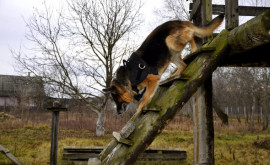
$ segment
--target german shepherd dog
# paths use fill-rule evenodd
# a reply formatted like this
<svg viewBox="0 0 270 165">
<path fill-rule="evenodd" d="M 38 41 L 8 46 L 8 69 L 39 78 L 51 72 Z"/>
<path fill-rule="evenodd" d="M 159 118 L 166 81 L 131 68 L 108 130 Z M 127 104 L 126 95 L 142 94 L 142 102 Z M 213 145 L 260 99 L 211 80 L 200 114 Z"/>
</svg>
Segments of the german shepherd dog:
<svg viewBox="0 0 270 165">
<path fill-rule="evenodd" d="M 204 27 L 197 27 L 190 22 L 175 20 L 177 21 L 170 21 L 163 24 L 154 29 L 148 36 L 139 48 L 131 56 L 128 61 L 124 61 L 124 65 L 119 67 L 116 72 L 109 88 L 102 90 L 110 93 L 116 104 L 118 115 L 126 111 L 127 104 L 136 100 L 140 100 L 142 94 L 138 92 L 144 90 L 144 96 L 137 109 L 137 113 L 140 114 L 144 106 L 149 102 L 157 87 L 161 76 L 171 62 L 177 66 L 177 70 L 171 77 L 179 75 L 183 72 L 187 65 L 186 65 L 181 56 L 181 51 L 183 50 L 187 43 L 190 43 L 192 52 L 196 51 L 197 47 L 194 38 L 196 36 L 201 38 L 212 34 L 215 29 L 222 23 L 225 14 L 221 14 L 212 20 L 209 24 Z"/>
</svg>

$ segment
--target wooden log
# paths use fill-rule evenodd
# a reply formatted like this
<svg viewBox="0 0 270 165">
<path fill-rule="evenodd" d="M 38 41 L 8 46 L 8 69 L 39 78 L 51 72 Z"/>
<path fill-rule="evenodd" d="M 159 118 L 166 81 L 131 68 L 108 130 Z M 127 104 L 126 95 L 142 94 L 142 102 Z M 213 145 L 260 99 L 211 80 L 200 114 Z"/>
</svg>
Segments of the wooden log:
<svg viewBox="0 0 270 165">
<path fill-rule="evenodd" d="M 270 9 L 262 14 L 253 19 L 252 19 L 238 27 L 233 29 L 230 33 L 228 40 L 228 44 L 231 46 L 231 50 L 230 55 L 232 56 L 236 54 L 236 53 L 243 52 L 270 42 Z"/>
</svg>

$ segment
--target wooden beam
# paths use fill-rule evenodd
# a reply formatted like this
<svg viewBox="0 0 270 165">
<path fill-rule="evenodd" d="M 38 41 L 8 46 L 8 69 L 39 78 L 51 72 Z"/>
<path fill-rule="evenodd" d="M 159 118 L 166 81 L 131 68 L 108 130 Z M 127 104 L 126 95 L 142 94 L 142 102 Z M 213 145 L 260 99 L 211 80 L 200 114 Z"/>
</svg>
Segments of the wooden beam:
<svg viewBox="0 0 270 165">
<path fill-rule="evenodd" d="M 204 164 L 213 165 L 214 163 L 214 131 L 213 120 L 212 99 L 212 77 L 210 76 L 204 84 L 197 91 L 193 96 L 192 98 L 193 102 L 193 128 L 194 153 L 193 155 L 194 159 L 194 164 Z"/>
<path fill-rule="evenodd" d="M 246 6 L 239 6 L 239 12 L 238 10 L 239 16 L 257 16 L 264 12 L 265 12 L 265 11 L 270 9 L 270 7 L 262 7 Z M 214 5 L 213 3 L 212 8 L 212 14 L 215 15 L 219 15 L 221 13 L 225 13 L 225 5 Z M 189 10 L 190 8 L 190 12 L 192 12 L 193 7 L 193 3 L 190 3 Z"/>
<path fill-rule="evenodd" d="M 194 126 L 193 124 L 194 146 L 194 164 L 203 164 L 214 165 L 214 134 L 213 117 L 210 118 L 209 116 L 212 116 L 212 79 L 211 75 L 204 84 L 200 87 L 199 87 L 197 91 L 192 98 L 194 99 L 193 106 L 193 116 L 194 114 L 193 120 Z M 206 0 L 202 2 L 201 9 L 201 13 L 202 27 L 209 23 L 212 19 L 212 0 Z"/>
<path fill-rule="evenodd" d="M 212 19 L 212 0 L 203 0 L 201 3 L 201 14 L 202 22 L 201 26 L 204 26 L 208 24 Z"/>
<path fill-rule="evenodd" d="M 193 18 L 199 11 L 199 9 L 201 4 L 201 0 L 195 0 L 197 1 L 193 1 L 195 2 L 194 5 L 194 9 L 191 11 L 190 16 L 190 21 L 194 19 Z M 193 3 L 192 4 L 193 6 Z"/>
<path fill-rule="evenodd" d="M 225 59 L 224 60 L 222 64 L 223 67 L 270 67 L 270 56 L 265 54 L 266 52 L 270 52 L 270 43 L 266 44 L 264 44 L 260 46 L 254 48 L 244 52 L 241 52 L 230 57 Z"/>
<path fill-rule="evenodd" d="M 145 164 L 146 162 L 152 164 L 160 164 L 161 161 L 164 164 L 168 163 L 169 164 L 181 164 L 187 157 L 186 151 L 178 148 L 165 149 L 163 148 L 149 148 L 139 156 L 137 163 L 140 164 Z M 62 160 L 61 164 L 87 164 L 87 160 L 89 165 L 97 165 L 101 163 L 99 159 L 98 160 L 98 155 L 101 153 L 104 148 L 102 147 L 89 147 L 69 146 L 64 147 L 64 148 Z"/>
<path fill-rule="evenodd" d="M 225 24 L 225 28 L 229 30 L 230 30 L 238 26 L 239 26 L 239 13 L 238 0 L 225 0 L 225 19 L 226 17 L 225 22 L 226 20 Z"/>
<path fill-rule="evenodd" d="M 230 33 L 228 40 L 228 42 L 231 47 L 231 54 L 233 54 L 243 52 L 251 49 L 264 44 L 269 43 L 270 39 L 270 9 L 262 14 L 253 19 L 252 19 L 238 27 L 233 29 Z"/>
</svg>

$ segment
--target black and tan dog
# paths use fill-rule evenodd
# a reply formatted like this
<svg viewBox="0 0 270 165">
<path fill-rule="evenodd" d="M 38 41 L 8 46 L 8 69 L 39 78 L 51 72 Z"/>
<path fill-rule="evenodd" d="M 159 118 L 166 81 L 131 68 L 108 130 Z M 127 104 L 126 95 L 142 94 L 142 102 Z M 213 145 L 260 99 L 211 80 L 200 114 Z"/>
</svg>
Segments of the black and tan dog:
<svg viewBox="0 0 270 165">
<path fill-rule="evenodd" d="M 197 49 L 194 36 L 200 37 L 204 37 L 212 34 L 215 29 L 222 23 L 224 17 L 223 13 L 210 22 L 206 27 L 195 27 L 191 22 L 179 21 L 170 21 L 163 24 L 154 29 L 149 35 L 139 48 L 139 49 L 134 52 L 126 62 L 124 59 L 124 65 L 118 68 L 109 88 L 102 91 L 110 92 L 117 106 L 117 112 L 120 114 L 125 111 L 128 104 L 129 103 L 135 100 L 140 100 L 141 95 L 140 91 L 144 90 L 144 96 L 137 109 L 137 113 L 141 112 L 143 107 L 149 102 L 157 87 L 161 76 L 172 61 L 178 68 L 176 72 L 171 76 L 175 76 L 181 74 L 187 66 L 182 59 L 181 52 L 183 50 L 187 43 L 190 43 L 193 53 Z"/>
</svg>

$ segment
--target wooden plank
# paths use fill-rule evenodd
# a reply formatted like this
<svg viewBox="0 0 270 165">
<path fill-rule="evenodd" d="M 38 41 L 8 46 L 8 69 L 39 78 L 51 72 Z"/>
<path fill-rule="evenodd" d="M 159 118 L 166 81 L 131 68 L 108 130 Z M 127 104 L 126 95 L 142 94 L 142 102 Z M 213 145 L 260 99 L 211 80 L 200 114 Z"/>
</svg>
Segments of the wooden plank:
<svg viewBox="0 0 270 165">
<path fill-rule="evenodd" d="M 18 161 L 16 157 L 12 154 L 11 154 L 9 150 L 5 148 L 1 145 L 0 146 L 0 152 L 2 153 L 9 159 L 14 163 L 17 165 L 22 165 L 20 161 Z"/>
<path fill-rule="evenodd" d="M 149 148 L 140 156 L 138 161 L 140 162 L 141 161 L 148 160 L 149 162 L 154 161 L 158 159 L 162 161 L 163 160 L 168 160 L 175 161 L 184 160 L 187 158 L 187 154 L 185 150 L 180 149 L 176 148 L 171 149 L 157 148 Z M 64 160 L 73 161 L 78 161 L 76 162 L 83 161 L 88 161 L 89 158 L 97 158 L 99 153 L 105 148 L 103 147 L 84 147 L 70 146 L 66 146 L 65 148 L 64 146 L 64 151 L 62 159 Z"/>
<path fill-rule="evenodd" d="M 199 54 L 206 53 L 210 53 L 215 51 L 217 49 L 214 47 L 200 47 L 198 50 L 188 55 L 183 58 L 184 62 L 188 64 L 196 58 Z"/>
<path fill-rule="evenodd" d="M 120 133 L 114 132 L 113 131 L 113 135 L 116 140 L 120 143 L 122 143 L 130 146 L 134 144 L 131 140 L 127 139 L 121 137 Z"/>
<path fill-rule="evenodd" d="M 159 85 L 160 86 L 169 86 L 174 82 L 178 80 L 182 80 L 187 81 L 190 77 L 190 76 L 182 74 L 174 77 L 171 77 L 165 80 L 160 82 Z"/>
<path fill-rule="evenodd" d="M 270 9 L 270 7 L 262 7 L 246 6 L 239 6 L 239 12 L 238 10 L 239 16 L 257 16 L 266 11 Z M 225 5 L 217 5 L 213 4 L 212 7 L 212 14 L 217 15 L 219 15 L 221 13 L 225 13 Z M 189 6 L 190 12 L 192 12 L 193 7 L 193 3 L 190 3 L 190 8 Z"/>
</svg>

